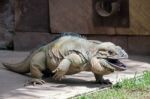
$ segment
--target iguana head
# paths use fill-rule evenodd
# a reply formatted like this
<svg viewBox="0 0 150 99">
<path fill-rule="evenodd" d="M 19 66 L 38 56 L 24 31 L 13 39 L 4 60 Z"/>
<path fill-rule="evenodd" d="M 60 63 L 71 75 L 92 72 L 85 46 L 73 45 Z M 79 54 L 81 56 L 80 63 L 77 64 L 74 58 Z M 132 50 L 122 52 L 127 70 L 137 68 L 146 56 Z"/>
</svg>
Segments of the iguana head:
<svg viewBox="0 0 150 99">
<path fill-rule="evenodd" d="M 126 65 L 125 65 L 121 62 L 118 60 L 121 59 L 128 58 L 128 54 L 119 46 L 117 46 L 114 44 L 110 42 L 105 42 L 97 44 L 95 55 L 93 57 L 98 59 L 102 59 L 105 60 L 105 64 L 102 65 L 104 65 L 110 69 L 117 70 L 124 70 L 126 69 Z"/>
</svg>

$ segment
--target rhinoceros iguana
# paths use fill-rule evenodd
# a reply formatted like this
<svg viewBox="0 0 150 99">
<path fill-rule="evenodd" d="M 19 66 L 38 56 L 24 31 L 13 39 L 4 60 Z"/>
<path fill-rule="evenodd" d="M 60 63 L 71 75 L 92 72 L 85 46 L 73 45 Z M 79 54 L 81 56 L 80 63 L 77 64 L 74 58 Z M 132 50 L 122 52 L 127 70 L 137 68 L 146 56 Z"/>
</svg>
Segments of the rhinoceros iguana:
<svg viewBox="0 0 150 99">
<path fill-rule="evenodd" d="M 126 66 L 118 60 L 124 58 L 128 58 L 128 56 L 126 52 L 120 47 L 110 42 L 102 42 L 94 40 L 88 40 L 84 38 L 76 36 L 66 35 L 59 38 L 44 46 L 39 48 L 31 53 L 25 60 L 19 63 L 15 64 L 3 63 L 3 65 L 12 71 L 23 74 L 27 73 L 31 73 L 32 78 L 33 78 L 30 82 L 30 84 L 43 84 L 46 82 L 41 78 L 44 76 L 48 74 L 49 75 L 53 74 L 53 78 L 56 80 L 61 80 L 64 76 L 65 75 L 70 75 L 78 73 L 82 71 L 90 71 L 94 73 L 97 82 L 102 83 L 110 83 L 109 80 L 104 80 L 102 76 L 113 72 L 116 70 L 125 70 Z M 49 71 L 51 72 L 46 72 Z"/>
</svg>

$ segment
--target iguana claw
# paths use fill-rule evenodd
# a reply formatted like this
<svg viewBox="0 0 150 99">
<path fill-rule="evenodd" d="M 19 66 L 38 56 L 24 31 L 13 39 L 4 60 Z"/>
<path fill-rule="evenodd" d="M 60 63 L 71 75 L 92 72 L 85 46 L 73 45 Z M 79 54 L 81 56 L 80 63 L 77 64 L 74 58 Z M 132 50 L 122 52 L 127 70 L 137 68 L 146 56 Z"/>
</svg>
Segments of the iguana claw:
<svg viewBox="0 0 150 99">
<path fill-rule="evenodd" d="M 61 68 L 57 68 L 52 72 L 55 73 L 53 77 L 53 79 L 58 80 L 62 80 L 63 79 L 66 72 L 60 69 Z"/>
<path fill-rule="evenodd" d="M 99 84 L 111 84 L 113 83 L 109 80 L 108 79 L 104 80 L 98 81 Z"/>
<path fill-rule="evenodd" d="M 38 85 L 42 85 L 47 82 L 43 81 L 45 80 L 39 79 L 30 79 L 32 80 L 28 80 L 24 85 L 24 86 L 33 85 L 33 86 Z"/>
</svg>

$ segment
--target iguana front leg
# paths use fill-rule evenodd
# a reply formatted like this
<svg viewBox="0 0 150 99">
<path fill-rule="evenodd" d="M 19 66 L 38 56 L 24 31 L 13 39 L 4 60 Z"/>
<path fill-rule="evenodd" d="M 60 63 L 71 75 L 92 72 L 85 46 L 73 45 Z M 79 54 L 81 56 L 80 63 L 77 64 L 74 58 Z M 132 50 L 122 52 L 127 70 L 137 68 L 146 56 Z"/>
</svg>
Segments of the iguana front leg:
<svg viewBox="0 0 150 99">
<path fill-rule="evenodd" d="M 94 56 L 91 60 L 91 69 L 94 74 L 94 75 L 96 79 L 96 83 L 97 82 L 101 84 L 110 84 L 112 83 L 108 80 L 104 80 L 103 77 L 103 75 L 110 74 L 108 73 L 115 72 L 107 67 L 110 67 L 109 63 L 108 65 L 107 62 L 103 59 L 99 59 L 95 57 Z"/>
<path fill-rule="evenodd" d="M 46 57 L 44 52 L 39 52 L 33 56 L 30 63 L 30 70 L 32 78 L 33 79 L 29 81 L 24 85 L 30 85 L 31 84 L 36 85 L 37 84 L 41 85 L 45 83 L 44 79 L 43 81 L 42 79 L 43 75 L 42 71 L 44 71 L 46 69 L 45 64 L 46 62 L 45 61 Z"/>
<path fill-rule="evenodd" d="M 58 67 L 52 72 L 56 74 L 52 77 L 56 80 L 61 80 L 65 74 L 68 70 L 70 66 L 71 63 L 69 59 L 63 59 L 60 63 Z"/>
<path fill-rule="evenodd" d="M 76 65 L 77 66 L 82 63 L 82 59 L 81 58 L 78 54 L 74 53 L 71 54 L 67 56 L 62 60 L 58 66 L 58 67 L 52 72 L 56 74 L 52 77 L 56 80 L 61 80 L 68 71 L 70 66 Z"/>
<path fill-rule="evenodd" d="M 94 73 L 95 78 L 97 83 L 102 84 L 113 84 L 109 81 L 111 80 L 105 79 L 104 80 L 103 75 L 101 75 Z"/>
</svg>

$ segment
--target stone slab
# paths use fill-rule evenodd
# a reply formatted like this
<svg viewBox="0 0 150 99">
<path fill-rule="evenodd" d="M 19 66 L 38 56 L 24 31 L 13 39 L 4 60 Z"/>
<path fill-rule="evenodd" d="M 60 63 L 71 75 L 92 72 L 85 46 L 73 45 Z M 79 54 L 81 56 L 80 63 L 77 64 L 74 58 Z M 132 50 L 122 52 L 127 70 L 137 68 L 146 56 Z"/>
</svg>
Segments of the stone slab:
<svg viewBox="0 0 150 99">
<path fill-rule="evenodd" d="M 1 0 L 0 3 L 0 27 L 2 27 L 8 30 L 9 31 L 13 31 L 14 29 L 14 5 L 13 7 L 14 3 L 13 5 L 14 1 L 15 0 Z M 1 28 L 0 31 L 1 33 Z"/>
<path fill-rule="evenodd" d="M 128 52 L 128 53 L 133 54 L 146 55 L 150 55 L 150 36 L 126 36 L 106 35 L 101 35 L 96 34 L 92 35 L 82 35 L 88 38 L 86 39 L 93 39 L 102 41 L 107 42 L 113 42 L 115 44 L 120 46 Z M 50 42 L 55 38 L 60 35 L 59 33 L 55 34 L 53 33 L 37 32 L 17 32 L 15 36 L 14 37 L 14 49 L 18 51 L 28 51 L 42 46 Z"/>
<path fill-rule="evenodd" d="M 18 50 L 27 51 L 35 49 L 40 47 L 43 46 L 48 43 L 53 39 L 52 35 L 51 35 L 48 33 L 43 33 L 39 32 L 41 33 L 37 32 L 39 33 L 35 32 L 17 32 L 15 36 L 14 37 L 14 49 L 18 51 Z"/>
<path fill-rule="evenodd" d="M 0 99 L 46 99 L 64 99 L 68 98 L 85 93 L 95 91 L 100 90 L 106 87 L 105 85 L 101 85 L 97 84 L 94 83 L 94 77 L 92 73 L 88 72 L 82 72 L 78 74 L 70 76 L 66 76 L 66 77 L 64 80 L 60 81 L 55 81 L 51 79 L 47 79 L 47 83 L 43 85 L 39 86 L 27 86 L 25 87 L 23 86 L 26 81 L 30 79 L 29 77 L 12 72 L 7 70 L 0 64 Z M 122 80 L 126 78 L 130 78 L 135 76 L 135 74 L 140 74 L 144 71 L 146 70 L 150 70 L 150 56 L 131 56 L 130 59 L 126 60 L 122 60 L 127 66 L 128 64 L 128 68 L 126 71 L 120 72 L 116 72 L 112 74 L 105 76 L 106 79 L 110 79 L 113 83 L 115 83 Z M 24 59 L 29 53 L 27 52 L 16 52 L 4 51 L 0 51 L 0 63 L 3 62 L 8 62 L 15 63 L 20 61 Z"/>
<path fill-rule="evenodd" d="M 150 36 L 132 36 L 130 37 L 129 35 L 128 40 L 128 49 L 130 53 L 134 54 L 149 55 L 150 55 Z"/>
</svg>

